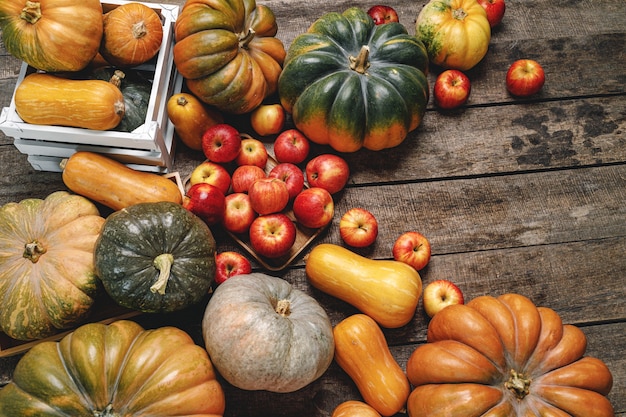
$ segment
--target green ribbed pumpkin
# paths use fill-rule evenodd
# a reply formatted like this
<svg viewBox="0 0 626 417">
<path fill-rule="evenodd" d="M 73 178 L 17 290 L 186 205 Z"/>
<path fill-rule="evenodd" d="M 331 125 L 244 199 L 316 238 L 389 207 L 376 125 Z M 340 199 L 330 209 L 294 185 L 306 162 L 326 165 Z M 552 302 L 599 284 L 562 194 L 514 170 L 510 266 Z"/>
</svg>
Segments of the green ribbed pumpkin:
<svg viewBox="0 0 626 417">
<path fill-rule="evenodd" d="M 215 275 L 215 241 L 209 228 L 203 221 L 179 204 L 170 202 L 152 202 L 136 204 L 115 212 L 107 217 L 96 245 L 94 258 L 96 271 L 106 291 L 114 301 L 125 307 L 148 313 L 164 313 L 176 311 L 192 306 L 207 297 Z"/>
<path fill-rule="evenodd" d="M 279 94 L 281 103 L 292 116 L 296 127 L 314 142 L 330 146 L 340 152 L 354 152 L 364 147 L 374 151 L 394 147 L 403 142 L 408 133 L 420 125 L 429 97 L 429 89 L 427 79 L 428 57 L 424 45 L 416 37 L 409 35 L 405 27 L 399 23 L 376 25 L 363 9 L 353 7 L 342 13 L 332 12 L 321 17 L 311 25 L 307 32 L 296 37 L 289 48 L 279 82 Z"/>
</svg>

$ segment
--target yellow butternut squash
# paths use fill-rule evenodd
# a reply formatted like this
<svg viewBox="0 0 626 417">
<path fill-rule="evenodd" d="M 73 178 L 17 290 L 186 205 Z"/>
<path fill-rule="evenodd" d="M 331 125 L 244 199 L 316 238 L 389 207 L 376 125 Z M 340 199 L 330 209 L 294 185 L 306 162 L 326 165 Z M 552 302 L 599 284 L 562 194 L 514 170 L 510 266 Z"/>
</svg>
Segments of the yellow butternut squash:
<svg viewBox="0 0 626 417">
<path fill-rule="evenodd" d="M 372 260 L 336 244 L 322 243 L 313 248 L 306 258 L 306 274 L 311 284 L 318 289 L 350 304 L 371 317 L 380 325 L 387 328 L 396 328 L 406 325 L 413 317 L 422 292 L 422 281 L 417 271 L 408 265 L 395 260 Z"/>
<path fill-rule="evenodd" d="M 100 154 L 80 150 L 61 162 L 62 178 L 65 184 L 71 191 L 100 203 L 116 211 L 138 203 L 167 201 L 182 204 L 182 193 L 174 182 L 160 175 L 154 173 L 137 171 L 115 160 Z"/>
<path fill-rule="evenodd" d="M 202 139 L 203 135 L 208 128 L 224 121 L 222 114 L 216 110 L 209 108 L 192 94 L 183 92 L 172 95 L 167 103 L 167 107 L 168 117 L 174 126 L 176 134 L 183 143 L 191 149 L 202 151 Z"/>
<path fill-rule="evenodd" d="M 354 381 L 365 402 L 383 416 L 391 416 L 404 410 L 410 391 L 409 381 L 402 369 L 392 355 L 381 329 L 372 318 L 364 314 L 355 314 L 343 320 L 334 327 L 333 332 L 335 343 L 335 361 Z"/>
<path fill-rule="evenodd" d="M 125 113 L 125 107 L 124 98 L 120 89 L 113 83 L 101 80 L 81 80 L 69 79 L 54 75 L 42 73 L 33 73 L 26 76 L 15 90 L 15 109 L 20 118 L 27 123 L 41 125 L 52 125 L 84 128 L 96 130 L 107 130 L 112 129 L 120 123 Z"/>
</svg>

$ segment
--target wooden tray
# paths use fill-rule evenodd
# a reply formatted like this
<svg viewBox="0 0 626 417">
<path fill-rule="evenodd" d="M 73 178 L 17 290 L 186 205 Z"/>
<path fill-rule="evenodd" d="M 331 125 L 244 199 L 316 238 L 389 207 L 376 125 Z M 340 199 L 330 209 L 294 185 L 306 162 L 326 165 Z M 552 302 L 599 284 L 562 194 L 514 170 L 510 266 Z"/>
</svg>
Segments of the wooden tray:
<svg viewBox="0 0 626 417">
<path fill-rule="evenodd" d="M 282 257 L 274 258 L 263 257 L 252 249 L 248 236 L 244 234 L 236 234 L 226 231 L 232 238 L 239 245 L 262 266 L 269 271 L 279 271 L 285 268 L 292 263 L 299 254 L 310 245 L 312 241 L 326 229 L 329 225 L 316 229 L 306 228 L 297 222 L 290 205 L 282 212 L 293 221 L 296 227 L 296 238 L 294 244 L 288 253 Z M 268 160 L 265 169 L 267 175 L 278 163 L 272 154 L 268 150 Z M 189 182 L 190 175 L 188 175 L 184 181 L 186 191 L 190 186 Z M 248 135 L 242 134 L 242 137 L 249 137 Z M 308 188 L 305 180 L 305 187 Z"/>
</svg>

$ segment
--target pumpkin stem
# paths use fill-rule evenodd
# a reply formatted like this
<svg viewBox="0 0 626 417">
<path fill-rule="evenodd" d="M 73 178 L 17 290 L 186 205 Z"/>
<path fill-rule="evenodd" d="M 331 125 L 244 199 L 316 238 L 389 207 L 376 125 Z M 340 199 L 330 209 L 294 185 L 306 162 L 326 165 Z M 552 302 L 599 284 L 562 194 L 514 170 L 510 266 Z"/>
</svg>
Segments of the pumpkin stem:
<svg viewBox="0 0 626 417">
<path fill-rule="evenodd" d="M 25 6 L 22 10 L 20 14 L 20 18 L 31 24 L 35 24 L 42 16 L 40 3 L 27 0 Z"/>
<path fill-rule="evenodd" d="M 121 81 L 124 77 L 125 79 L 125 74 L 123 71 L 119 70 L 115 70 L 109 81 L 112 84 L 119 88 L 121 88 Z"/>
<path fill-rule="evenodd" d="M 132 34 L 134 38 L 135 39 L 139 39 L 147 35 L 147 29 L 144 21 L 143 20 L 132 25 Z"/>
<path fill-rule="evenodd" d="M 461 21 L 465 19 L 467 15 L 467 12 L 462 8 L 457 8 L 452 11 L 452 16 L 454 19 L 461 20 Z"/>
<path fill-rule="evenodd" d="M 510 379 L 504 383 L 505 387 L 515 394 L 518 399 L 522 399 L 529 394 L 529 389 L 531 382 L 530 378 L 527 378 L 521 373 L 516 372 L 514 369 L 511 369 L 510 374 Z"/>
<path fill-rule="evenodd" d="M 290 307 L 290 303 L 287 299 L 282 299 L 277 302 L 275 309 L 275 311 L 279 314 L 284 317 L 285 317 L 291 314 Z"/>
<path fill-rule="evenodd" d="M 245 49 L 247 48 L 249 43 L 253 40 L 256 34 L 256 33 L 253 28 L 249 28 L 247 32 L 245 34 L 241 34 L 239 37 L 239 45 L 240 47 Z"/>
<path fill-rule="evenodd" d="M 24 247 L 23 257 L 27 259 L 31 260 L 31 262 L 36 263 L 42 255 L 46 253 L 46 249 L 39 241 L 35 240 L 32 242 L 26 243 Z"/>
<path fill-rule="evenodd" d="M 154 293 L 158 292 L 160 295 L 164 295 L 167 284 L 170 277 L 170 273 L 171 267 L 174 261 L 174 258 L 172 254 L 167 253 L 165 254 L 161 254 L 156 257 L 153 262 L 154 267 L 160 271 L 159 276 L 156 282 L 150 287 L 150 291 Z"/>
<path fill-rule="evenodd" d="M 367 45 L 363 45 L 357 57 L 349 56 L 350 64 L 350 69 L 351 69 L 361 74 L 365 74 L 370 65 L 369 58 L 369 48 Z"/>
</svg>

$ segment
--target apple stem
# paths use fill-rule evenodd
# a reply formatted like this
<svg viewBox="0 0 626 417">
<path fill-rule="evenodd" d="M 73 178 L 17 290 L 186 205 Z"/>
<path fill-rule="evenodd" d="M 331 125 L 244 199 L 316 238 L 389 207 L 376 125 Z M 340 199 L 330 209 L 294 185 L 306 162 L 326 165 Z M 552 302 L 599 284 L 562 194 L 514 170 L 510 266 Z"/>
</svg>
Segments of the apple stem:
<svg viewBox="0 0 626 417">
<path fill-rule="evenodd" d="M 369 60 L 369 48 L 367 45 L 363 45 L 357 57 L 349 56 L 350 64 L 350 69 L 351 69 L 361 74 L 365 74 L 370 65 Z"/>
<path fill-rule="evenodd" d="M 164 295 L 167 284 L 170 276 L 170 272 L 173 261 L 174 263 L 174 258 L 172 254 L 167 253 L 165 254 L 161 254 L 156 257 L 153 262 L 154 267 L 159 271 L 159 276 L 156 282 L 150 287 L 150 291 L 154 293 L 158 292 L 160 295 Z"/>
</svg>

